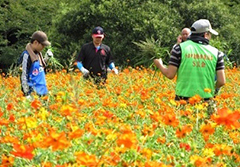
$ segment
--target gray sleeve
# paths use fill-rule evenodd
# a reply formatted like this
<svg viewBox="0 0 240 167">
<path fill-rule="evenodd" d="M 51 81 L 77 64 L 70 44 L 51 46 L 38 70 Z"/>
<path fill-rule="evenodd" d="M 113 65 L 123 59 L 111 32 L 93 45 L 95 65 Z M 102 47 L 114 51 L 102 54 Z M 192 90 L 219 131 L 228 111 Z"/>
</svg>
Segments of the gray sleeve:
<svg viewBox="0 0 240 167">
<path fill-rule="evenodd" d="M 29 70 L 28 67 L 28 63 L 29 55 L 25 53 L 23 56 L 22 65 L 22 70 L 21 79 L 21 83 L 24 94 L 27 94 L 29 91 L 29 87 L 27 82 L 28 80 L 28 74 Z"/>
</svg>

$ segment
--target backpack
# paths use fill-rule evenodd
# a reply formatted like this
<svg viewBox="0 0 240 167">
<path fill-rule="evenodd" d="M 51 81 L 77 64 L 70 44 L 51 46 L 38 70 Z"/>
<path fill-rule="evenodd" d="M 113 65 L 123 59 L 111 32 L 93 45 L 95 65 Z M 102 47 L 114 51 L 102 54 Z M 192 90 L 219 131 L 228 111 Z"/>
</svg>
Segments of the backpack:
<svg viewBox="0 0 240 167">
<path fill-rule="evenodd" d="M 17 62 L 17 66 L 20 66 L 22 63 L 24 54 L 27 53 L 28 54 L 27 50 L 25 50 L 25 52 L 24 50 L 18 59 Z"/>
</svg>

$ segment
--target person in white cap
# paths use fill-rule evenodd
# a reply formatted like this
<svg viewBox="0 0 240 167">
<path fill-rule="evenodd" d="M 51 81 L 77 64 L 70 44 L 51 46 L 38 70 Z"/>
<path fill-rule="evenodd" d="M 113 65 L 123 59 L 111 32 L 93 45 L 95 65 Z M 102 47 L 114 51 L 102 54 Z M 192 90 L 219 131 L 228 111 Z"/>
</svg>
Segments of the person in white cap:
<svg viewBox="0 0 240 167">
<path fill-rule="evenodd" d="M 89 79 L 93 79 L 96 84 L 104 84 L 107 78 L 107 70 L 108 66 L 115 74 L 118 74 L 118 70 L 115 66 L 111 52 L 110 47 L 102 43 L 103 40 L 105 36 L 104 32 L 102 27 L 98 26 L 92 30 L 92 37 L 93 41 L 83 45 L 79 54 L 76 60 L 78 69 L 83 73 L 84 78 Z"/>
<path fill-rule="evenodd" d="M 193 23 L 191 27 L 191 34 L 188 40 L 175 46 L 172 50 L 168 66 L 164 66 L 161 59 L 154 59 L 154 63 L 162 73 L 165 76 L 170 79 L 173 79 L 177 74 L 177 81 L 175 91 L 176 95 L 174 100 L 187 100 L 193 96 L 198 95 L 205 100 L 212 99 L 217 91 L 225 84 L 224 60 L 223 58 L 224 54 L 214 47 L 209 45 L 209 41 L 211 38 L 211 34 L 218 35 L 218 32 L 212 29 L 210 22 L 206 19 L 200 19 Z M 215 74 L 218 77 L 215 83 Z"/>
</svg>

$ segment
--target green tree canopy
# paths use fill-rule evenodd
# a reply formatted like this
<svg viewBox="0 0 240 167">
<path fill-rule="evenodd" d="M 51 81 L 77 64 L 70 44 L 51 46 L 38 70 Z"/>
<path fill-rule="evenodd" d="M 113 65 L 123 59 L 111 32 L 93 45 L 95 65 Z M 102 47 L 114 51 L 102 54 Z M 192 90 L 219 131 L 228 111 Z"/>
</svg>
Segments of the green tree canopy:
<svg viewBox="0 0 240 167">
<path fill-rule="evenodd" d="M 54 55 L 59 59 L 61 63 L 67 66 L 74 59 L 84 43 L 91 41 L 91 31 L 96 26 L 101 26 L 104 28 L 106 35 L 104 43 L 110 46 L 118 66 L 135 65 L 150 65 L 153 60 L 149 60 L 154 56 L 154 52 L 143 52 L 141 48 L 136 43 L 143 43 L 150 42 L 150 47 L 154 47 L 155 55 L 163 54 L 166 58 L 168 54 L 165 50 L 169 51 L 175 43 L 176 39 L 182 28 L 191 26 L 194 21 L 202 18 L 209 19 L 213 28 L 219 32 L 219 36 L 215 37 L 211 40 L 211 44 L 228 54 L 229 58 L 239 64 L 240 62 L 239 58 L 240 50 L 239 46 L 240 34 L 238 30 L 240 27 L 240 4 L 238 0 L 198 0 L 194 1 L 186 0 L 181 1 L 173 0 L 125 0 L 121 1 L 113 0 L 80 0 L 82 1 L 73 0 L 69 2 L 62 0 L 49 1 L 45 0 L 40 1 L 34 0 L 23 0 L 19 1 L 13 0 L 1 0 L 0 7 L 0 68 L 8 67 L 15 62 L 23 50 L 31 35 L 34 31 L 39 30 L 45 31 L 48 35 L 54 49 Z"/>
</svg>

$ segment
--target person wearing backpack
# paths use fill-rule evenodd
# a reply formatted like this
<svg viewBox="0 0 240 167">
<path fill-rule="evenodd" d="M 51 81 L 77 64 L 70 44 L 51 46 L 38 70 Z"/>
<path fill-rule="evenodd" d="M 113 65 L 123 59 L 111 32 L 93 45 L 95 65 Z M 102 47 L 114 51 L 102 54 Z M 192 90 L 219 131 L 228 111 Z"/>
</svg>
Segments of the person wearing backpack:
<svg viewBox="0 0 240 167">
<path fill-rule="evenodd" d="M 43 57 L 41 51 L 46 47 L 44 46 L 48 46 L 51 44 L 48 40 L 48 38 L 46 34 L 42 31 L 37 31 L 32 34 L 30 42 L 26 46 L 26 48 L 22 53 L 18 61 L 22 68 L 22 72 L 20 77 L 21 85 L 21 89 L 25 97 L 30 98 L 31 98 L 31 96 L 32 92 L 36 92 L 37 95 L 42 96 L 46 95 L 48 92 L 46 81 L 44 68 L 46 67 L 46 63 Z M 48 51 L 47 55 L 52 56 L 52 52 Z"/>
</svg>

